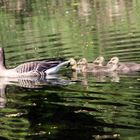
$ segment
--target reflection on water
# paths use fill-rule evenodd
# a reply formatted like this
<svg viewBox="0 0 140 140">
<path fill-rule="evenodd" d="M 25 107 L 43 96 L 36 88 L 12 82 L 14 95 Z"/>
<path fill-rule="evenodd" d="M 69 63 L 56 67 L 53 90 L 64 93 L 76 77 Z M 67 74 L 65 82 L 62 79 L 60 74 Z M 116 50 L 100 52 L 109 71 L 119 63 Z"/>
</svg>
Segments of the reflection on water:
<svg viewBox="0 0 140 140">
<path fill-rule="evenodd" d="M 119 137 L 119 139 L 133 139 L 140 140 L 139 95 L 140 73 L 122 75 L 115 73 L 111 73 L 107 75 L 89 74 L 79 74 L 67 72 L 65 76 L 59 76 L 52 79 L 13 79 L 12 81 L 8 79 L 0 79 L 0 137 L 4 139 L 62 139 L 101 139 Z M 90 63 L 98 56 L 101 55 L 105 56 L 107 62 L 112 56 L 118 56 L 122 62 L 135 62 L 140 63 L 140 27 L 139 23 L 140 3 L 138 0 L 107 0 L 101 1 L 95 0 L 55 1 L 51 1 L 41 0 L 43 1 L 9 0 L 0 0 L 0 46 L 4 47 L 6 52 L 6 62 L 9 67 L 13 67 L 23 62 L 34 60 L 55 59 L 66 59 L 73 57 L 76 59 L 83 57 L 87 58 Z"/>
<path fill-rule="evenodd" d="M 110 82 L 112 79 L 112 75 L 105 75 L 83 74 L 68 73 L 68 75 L 64 77 L 64 76 L 57 75 L 49 77 L 49 79 L 36 79 L 38 78 L 30 79 L 5 79 L 1 78 L 1 89 L 0 87 L 1 95 L 0 101 L 1 109 L 1 114 L 3 114 L 1 120 L 2 123 L 1 128 L 3 131 L 1 133 L 4 137 L 5 131 L 4 127 L 10 127 L 8 133 L 7 137 L 11 139 L 14 135 L 10 136 L 13 130 L 17 132 L 17 135 L 21 135 L 21 137 L 34 138 L 42 139 L 47 138 L 57 137 L 59 139 L 64 139 L 68 137 L 70 138 L 91 139 L 95 137 L 96 139 L 107 138 L 129 137 L 127 133 L 133 131 L 132 137 L 137 136 L 139 131 L 139 121 L 137 109 L 139 106 L 138 98 L 139 94 L 139 83 L 140 79 L 139 74 L 135 75 L 119 75 L 113 74 L 113 79 L 117 77 L 118 81 L 114 81 Z M 15 125 L 15 128 L 11 127 L 11 126 Z M 78 135 L 80 131 L 82 134 Z M 21 130 L 21 124 L 23 127 Z M 29 132 L 25 130 L 30 130 Z M 17 86 L 10 86 L 15 85 Z"/>
<path fill-rule="evenodd" d="M 48 87 L 53 87 L 53 88 L 58 86 L 59 87 L 66 86 L 64 85 L 73 84 L 71 83 L 75 81 L 72 81 L 63 77 L 59 75 L 49 75 L 43 78 L 35 77 L 19 78 L 2 78 L 1 76 L 0 81 L 0 108 L 4 108 L 6 103 L 6 86 L 11 85 L 15 85 L 19 87 L 27 88 L 32 89 L 39 89 L 43 88 L 47 86 Z"/>
</svg>

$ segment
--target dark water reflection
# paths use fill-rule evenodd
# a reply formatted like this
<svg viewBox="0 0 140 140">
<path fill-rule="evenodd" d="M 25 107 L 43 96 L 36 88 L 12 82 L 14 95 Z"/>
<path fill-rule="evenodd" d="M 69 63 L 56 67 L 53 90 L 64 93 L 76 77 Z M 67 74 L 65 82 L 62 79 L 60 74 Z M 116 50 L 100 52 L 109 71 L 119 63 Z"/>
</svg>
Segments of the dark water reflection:
<svg viewBox="0 0 140 140">
<path fill-rule="evenodd" d="M 99 139 L 98 135 L 103 136 L 99 138 L 105 139 L 105 136 L 112 138 L 119 135 L 118 139 L 124 139 L 140 140 L 140 107 L 139 103 L 140 99 L 140 73 L 129 74 L 125 75 L 119 75 L 115 72 L 108 75 L 76 74 L 69 71 L 63 71 L 62 75 L 57 76 L 53 79 L 0 79 L 0 139 L 61 139 Z M 107 61 L 114 56 L 118 56 L 122 62 L 128 62 L 130 61 L 140 63 L 140 29 L 139 22 L 140 2 L 137 0 L 109 0 L 99 1 L 95 0 L 57 1 L 33 1 L 19 0 L 11 1 L 0 0 L 0 46 L 5 47 L 6 61 L 7 67 L 13 67 L 23 62 L 34 60 L 49 59 L 68 59 L 71 57 L 78 59 L 85 56 L 90 62 L 99 55 L 104 55 Z"/>
</svg>

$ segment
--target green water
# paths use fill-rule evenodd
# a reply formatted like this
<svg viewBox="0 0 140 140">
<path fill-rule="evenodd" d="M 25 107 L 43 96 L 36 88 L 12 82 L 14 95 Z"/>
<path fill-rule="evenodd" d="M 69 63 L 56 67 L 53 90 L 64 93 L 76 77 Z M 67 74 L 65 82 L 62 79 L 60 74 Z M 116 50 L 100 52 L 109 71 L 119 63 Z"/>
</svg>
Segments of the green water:
<svg viewBox="0 0 140 140">
<path fill-rule="evenodd" d="M 12 82 L 7 79 L 0 78 L 0 139 L 17 140 L 33 139 L 38 140 L 69 140 L 73 139 L 84 140 L 89 140 L 98 139 L 98 135 L 110 137 L 117 134 L 119 140 L 140 140 L 140 73 L 125 75 L 119 75 L 115 73 L 112 75 L 99 75 L 89 74 L 85 75 L 81 74 L 76 75 L 69 70 L 65 69 L 53 79 L 14 79 Z M 0 46 L 5 48 L 6 65 L 11 68 L 23 62 L 34 60 L 55 59 L 68 59 L 72 57 L 79 59 L 84 56 L 91 63 L 98 55 L 103 55 L 107 61 L 114 56 L 118 56 L 122 62 L 135 62 L 140 63 L 140 0 L 134 0 L 59 0 L 0 0 Z"/>
</svg>

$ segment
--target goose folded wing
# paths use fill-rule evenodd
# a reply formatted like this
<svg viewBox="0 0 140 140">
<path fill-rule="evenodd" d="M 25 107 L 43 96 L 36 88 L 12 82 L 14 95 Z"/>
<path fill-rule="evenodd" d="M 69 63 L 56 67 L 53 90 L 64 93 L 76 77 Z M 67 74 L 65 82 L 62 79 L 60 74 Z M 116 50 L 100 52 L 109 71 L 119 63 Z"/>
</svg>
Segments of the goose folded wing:
<svg viewBox="0 0 140 140">
<path fill-rule="evenodd" d="M 46 70 L 56 66 L 61 63 L 59 62 L 61 61 L 53 61 L 55 62 L 51 61 L 50 62 L 44 61 L 35 61 L 33 62 L 29 62 L 21 64 L 17 67 L 15 68 L 16 72 L 21 73 L 30 72 L 31 71 L 35 71 L 44 72 Z"/>
<path fill-rule="evenodd" d="M 53 61 L 55 62 L 52 61 L 50 62 L 42 62 L 37 65 L 36 70 L 36 71 L 43 72 L 53 67 L 55 67 L 62 62 L 58 61 Z"/>
</svg>

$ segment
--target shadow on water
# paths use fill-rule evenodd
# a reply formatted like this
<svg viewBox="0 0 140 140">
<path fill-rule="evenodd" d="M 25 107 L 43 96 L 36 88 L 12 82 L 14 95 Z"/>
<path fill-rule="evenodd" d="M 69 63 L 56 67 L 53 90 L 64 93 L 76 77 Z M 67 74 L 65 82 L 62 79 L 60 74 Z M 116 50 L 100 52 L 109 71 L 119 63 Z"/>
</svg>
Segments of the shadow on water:
<svg viewBox="0 0 140 140">
<path fill-rule="evenodd" d="M 103 119 L 105 118 L 98 118 L 95 114 L 101 111 L 95 107 L 94 106 L 90 107 L 84 105 L 83 108 L 80 102 L 81 101 L 83 100 L 87 102 L 91 100 L 93 101 L 96 100 L 102 100 L 102 98 L 98 98 L 87 97 L 89 98 L 84 97 L 80 98 L 81 97 L 73 97 L 74 91 L 67 90 L 66 94 L 70 94 L 68 98 L 66 99 L 59 96 L 58 91 L 53 92 L 43 95 L 42 93 L 40 94 L 34 95 L 30 95 L 27 97 L 23 98 L 23 100 L 30 100 L 34 106 L 26 106 L 26 110 L 28 110 L 28 113 L 23 117 L 27 117 L 29 119 L 30 123 L 31 136 L 28 137 L 31 138 L 35 138 L 42 139 L 44 138 L 51 139 L 55 138 L 60 139 L 75 139 L 73 138 L 82 139 L 92 139 L 99 135 L 114 136 L 112 135 L 117 134 L 113 132 L 116 128 L 119 129 L 124 129 L 131 130 L 131 129 L 135 130 L 139 129 L 139 127 L 133 126 L 126 124 L 120 124 L 108 123 Z M 118 103 L 114 104 L 104 103 L 99 102 L 96 104 L 105 105 L 114 105 L 119 107 L 123 106 Z M 73 104 L 74 99 L 76 103 L 79 99 L 79 104 Z M 109 131 L 105 133 L 105 129 L 109 129 Z M 62 91 L 61 89 L 61 92 L 66 92 L 66 90 Z M 100 93 L 95 93 L 98 94 L 102 94 Z M 44 100 L 39 100 L 42 99 Z M 39 131 L 41 130 L 42 132 Z"/>
</svg>

